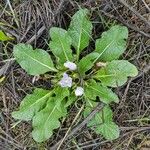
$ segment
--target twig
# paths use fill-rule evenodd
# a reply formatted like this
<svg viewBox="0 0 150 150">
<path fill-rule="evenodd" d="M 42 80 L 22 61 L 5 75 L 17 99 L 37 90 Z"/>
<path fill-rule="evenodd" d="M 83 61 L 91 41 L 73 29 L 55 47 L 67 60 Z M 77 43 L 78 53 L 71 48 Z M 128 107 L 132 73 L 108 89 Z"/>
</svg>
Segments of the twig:
<svg viewBox="0 0 150 150">
<path fill-rule="evenodd" d="M 130 80 L 120 87 L 119 86 L 120 89 L 124 87 L 130 82 L 132 82 L 140 77 L 144 74 L 148 72 L 150 69 L 150 64 L 147 64 L 137 76 L 130 79 Z"/>
<path fill-rule="evenodd" d="M 7 0 L 7 4 L 8 4 L 11 11 L 14 19 L 18 27 L 19 27 L 19 23 L 17 19 L 14 11 L 11 5 L 10 0 Z"/>
<path fill-rule="evenodd" d="M 23 146 L 20 145 L 14 142 L 15 141 L 8 140 L 2 136 L 0 134 L 0 139 L 1 139 L 8 142 L 9 143 L 17 148 L 23 149 Z"/>
<path fill-rule="evenodd" d="M 98 138 L 99 139 L 95 139 L 93 140 L 92 138 L 92 141 L 87 141 L 83 143 L 80 143 L 78 144 L 81 149 L 87 149 L 88 148 L 89 150 L 90 146 L 92 149 L 94 146 L 98 146 L 104 144 L 108 142 L 110 142 L 110 140 L 101 141 L 97 141 L 100 139 Z M 128 131 L 127 134 L 124 134 L 120 137 L 122 138 L 126 136 L 131 132 L 141 132 L 146 130 L 150 130 L 150 127 L 144 126 L 146 127 L 120 127 L 121 131 Z M 75 149 L 76 147 L 77 146 L 73 146 L 66 149 L 67 150 Z M 95 142 L 93 144 L 93 142 L 94 140 Z M 92 142 L 92 144 L 90 144 L 91 142 Z"/>
<path fill-rule="evenodd" d="M 120 127 L 121 131 L 129 131 L 129 130 L 138 132 L 148 130 L 150 130 L 150 126 L 136 127 L 132 126 L 134 127 L 130 126 L 132 127 Z"/>
<path fill-rule="evenodd" d="M 79 116 L 82 111 L 84 107 L 84 105 L 82 105 L 82 106 L 77 114 L 74 119 L 71 125 L 67 131 L 64 137 L 61 141 L 57 149 L 58 150 L 59 150 L 61 146 L 65 140 L 68 135 L 68 134 L 70 131 L 75 122 Z"/>
<path fill-rule="evenodd" d="M 46 27 L 44 26 L 42 26 L 39 30 L 36 35 L 32 36 L 31 39 L 30 39 L 26 42 L 31 44 L 31 42 L 32 44 L 35 39 L 41 37 L 39 36 L 43 34 L 42 33 L 46 30 Z M 61 9 L 65 1 L 66 3 L 66 0 L 61 0 L 61 1 L 57 9 L 54 13 L 54 18 L 63 10 Z M 51 26 L 54 21 L 53 19 L 52 22 L 50 26 Z"/>
<path fill-rule="evenodd" d="M 149 72 L 150 70 L 150 63 L 146 65 L 138 75 L 138 76 L 135 77 L 130 80 L 133 81 L 140 77 L 145 73 Z"/>
<path fill-rule="evenodd" d="M 116 17 L 113 15 L 109 14 L 104 11 L 100 10 L 104 15 L 110 18 L 112 18 L 119 21 L 123 24 L 127 26 L 129 28 L 143 35 L 144 36 L 148 37 L 149 39 L 150 37 L 150 35 L 140 30 L 134 26 L 129 24 L 126 22 L 122 20 L 117 17 Z"/>
<path fill-rule="evenodd" d="M 124 0 L 117 0 L 121 3 L 131 11 L 144 22 L 149 26 L 150 26 L 150 22 L 149 22 L 139 13 L 132 7 L 127 4 Z"/>
<path fill-rule="evenodd" d="M 10 61 L 6 62 L 6 64 L 1 67 L 0 70 L 0 76 L 4 75 L 8 72 L 7 71 L 12 64 L 13 64 L 14 60 L 11 59 Z"/>
<path fill-rule="evenodd" d="M 142 2 L 143 2 L 145 6 L 148 10 L 150 13 L 150 8 L 145 1 L 146 0 L 142 0 Z"/>
<path fill-rule="evenodd" d="M 4 14 L 7 7 L 8 3 L 6 3 L 5 8 L 4 6 L 2 13 L 1 11 L 0 18 L 1 18 L 3 14 Z"/>
<path fill-rule="evenodd" d="M 47 27 L 43 26 L 38 30 L 37 34 L 35 34 L 32 38 L 27 41 L 27 43 L 32 43 L 38 36 L 39 38 L 41 34 L 42 36 L 43 30 L 44 32 L 46 28 Z"/>
<path fill-rule="evenodd" d="M 103 104 L 99 103 L 93 110 L 80 124 L 74 128 L 71 132 L 65 139 L 66 140 L 72 136 L 79 130 L 83 127 L 94 117 L 96 113 L 100 111 L 104 106 Z M 56 143 L 52 148 L 51 146 L 51 150 L 56 150 L 58 146 L 62 141 L 62 138 L 60 141 Z"/>
</svg>

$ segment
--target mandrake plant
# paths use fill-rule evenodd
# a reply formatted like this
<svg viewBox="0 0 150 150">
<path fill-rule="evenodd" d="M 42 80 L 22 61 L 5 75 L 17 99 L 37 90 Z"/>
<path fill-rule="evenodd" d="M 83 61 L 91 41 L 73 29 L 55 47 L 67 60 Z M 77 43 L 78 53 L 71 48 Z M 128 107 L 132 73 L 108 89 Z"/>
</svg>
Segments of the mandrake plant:
<svg viewBox="0 0 150 150">
<path fill-rule="evenodd" d="M 47 73 L 51 76 L 52 88 L 48 90 L 39 88 L 35 88 L 32 94 L 27 95 L 20 104 L 19 110 L 12 113 L 13 118 L 26 121 L 32 120 L 32 128 L 33 126 L 32 135 L 34 140 L 38 142 L 43 142 L 50 138 L 53 134 L 54 129 L 59 128 L 61 119 L 65 119 L 69 106 L 79 101 L 84 104 L 83 117 L 87 117 L 99 102 L 104 105 L 103 109 L 94 116 L 87 124 L 88 127 L 95 131 L 95 133 L 102 135 L 106 139 L 113 140 L 119 137 L 119 128 L 113 120 L 113 113 L 109 105 L 112 102 L 118 103 L 119 101 L 118 97 L 111 89 L 122 85 L 127 81 L 128 77 L 132 77 L 137 76 L 138 72 L 135 66 L 126 60 L 118 60 L 125 50 L 126 48 L 126 41 L 128 37 L 128 30 L 126 27 L 118 25 L 113 26 L 107 31 L 103 33 L 100 38 L 96 40 L 95 49 L 89 54 L 81 58 L 81 53 L 85 50 L 88 45 L 91 38 L 92 30 L 92 24 L 88 17 L 89 11 L 86 9 L 81 9 L 73 15 L 71 22 L 67 31 L 61 28 L 53 27 L 50 30 L 50 34 L 51 40 L 49 44 L 50 50 L 56 58 L 52 61 L 49 53 L 42 49 L 33 49 L 31 45 L 21 43 L 14 46 L 13 54 L 16 60 L 27 73 L 34 76 L 38 76 Z"/>
</svg>

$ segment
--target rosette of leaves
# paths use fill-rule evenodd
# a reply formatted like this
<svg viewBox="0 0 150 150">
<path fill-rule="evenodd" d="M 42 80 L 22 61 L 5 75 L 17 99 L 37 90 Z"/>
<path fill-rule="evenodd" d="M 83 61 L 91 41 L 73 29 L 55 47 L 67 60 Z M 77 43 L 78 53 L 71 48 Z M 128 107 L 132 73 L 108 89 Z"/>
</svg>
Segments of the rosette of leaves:
<svg viewBox="0 0 150 150">
<path fill-rule="evenodd" d="M 111 88 L 121 86 L 127 81 L 128 77 L 132 77 L 137 76 L 138 72 L 135 66 L 126 60 L 118 60 L 125 50 L 126 48 L 126 41 L 128 37 L 128 30 L 126 27 L 118 25 L 113 26 L 107 31 L 103 33 L 100 38 L 96 39 L 95 49 L 89 54 L 82 56 L 81 53 L 86 50 L 92 35 L 92 24 L 89 19 L 89 11 L 86 9 L 79 9 L 73 16 L 68 30 L 56 27 L 52 27 L 50 30 L 50 34 L 51 40 L 49 44 L 50 50 L 53 54 L 54 57 L 51 58 L 47 51 L 40 49 L 34 49 L 30 44 L 17 44 L 14 48 L 14 56 L 16 60 L 27 73 L 34 76 L 47 73 L 52 76 L 52 89 L 47 89 L 35 88 L 32 94 L 28 94 L 23 100 L 20 105 L 19 110 L 13 112 L 12 116 L 16 119 L 28 121 L 32 120 L 32 126 L 33 128 L 32 135 L 35 141 L 42 142 L 50 138 L 53 134 L 55 129 L 59 128 L 61 123 L 61 119 L 66 117 L 68 107 L 72 104 L 79 98 L 84 101 L 85 107 L 83 114 L 84 117 L 88 116 L 96 105 L 99 103 L 104 103 L 104 108 L 99 112 L 88 122 L 87 126 L 108 140 L 112 140 L 118 138 L 119 134 L 119 128 L 113 120 L 113 114 L 109 104 L 112 102 L 118 103 L 119 101 L 118 96 L 113 92 Z M 71 87 L 63 87 L 59 84 L 64 72 L 69 75 L 69 76 L 72 81 Z M 67 62 L 73 62 L 78 68 L 74 70 L 69 70 L 63 64 Z M 75 94 L 75 89 L 78 87 L 82 87 L 84 94 L 80 93 L 80 96 Z"/>
</svg>

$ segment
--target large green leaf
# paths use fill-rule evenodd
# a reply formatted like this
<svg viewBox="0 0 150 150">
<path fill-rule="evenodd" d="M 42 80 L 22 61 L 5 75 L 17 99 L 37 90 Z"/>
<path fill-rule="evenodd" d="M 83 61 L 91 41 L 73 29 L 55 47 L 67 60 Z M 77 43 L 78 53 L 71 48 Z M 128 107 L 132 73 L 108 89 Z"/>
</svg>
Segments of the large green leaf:
<svg viewBox="0 0 150 150">
<path fill-rule="evenodd" d="M 102 86 L 101 84 L 97 82 L 97 83 L 93 80 L 92 80 L 88 82 L 87 83 L 85 87 L 85 96 L 90 99 L 95 100 L 96 100 L 97 97 L 99 97 L 101 101 L 107 104 L 113 101 L 116 102 L 120 101 L 118 100 L 118 96 L 114 93 L 113 93 L 111 89 L 107 88 L 106 86 Z"/>
<path fill-rule="evenodd" d="M 49 54 L 45 51 L 41 49 L 37 49 L 33 50 L 32 46 L 27 44 L 22 44 L 22 43 L 14 46 L 14 50 L 13 52 L 17 62 L 20 64 L 22 68 L 26 70 L 28 74 L 35 75 L 43 74 L 49 71 L 54 71 L 54 72 L 58 71 L 54 68 L 53 63 Z"/>
<path fill-rule="evenodd" d="M 93 60 L 96 59 L 99 54 L 100 53 L 93 52 L 87 55 L 81 59 L 78 65 L 78 69 L 81 76 L 84 76 L 86 71 L 90 70 L 93 66 L 94 65 Z"/>
<path fill-rule="evenodd" d="M 98 72 L 95 76 L 95 78 L 101 81 L 103 85 L 113 87 L 121 86 L 122 85 L 127 81 L 127 77 L 133 77 L 137 75 L 138 73 L 137 68 L 132 64 L 125 60 L 114 60 L 114 61 L 107 63 L 106 67 L 104 67 L 98 71 Z"/>
<path fill-rule="evenodd" d="M 128 29 L 126 27 L 117 25 L 112 27 L 109 30 L 103 33 L 102 34 L 101 38 L 96 40 L 96 52 L 100 53 L 99 54 L 99 56 L 100 57 L 96 58 L 102 61 L 110 61 L 116 59 L 118 59 L 121 54 L 125 51 L 126 47 L 126 41 L 125 41 L 128 37 Z"/>
<path fill-rule="evenodd" d="M 68 31 L 68 32 L 70 35 L 72 39 L 72 44 L 77 51 L 77 56 L 79 57 L 80 52 L 86 47 L 88 46 L 91 35 L 92 29 L 92 24 L 89 20 L 87 14 L 88 16 L 89 12 L 87 9 L 81 9 L 73 15 Z"/>
<path fill-rule="evenodd" d="M 49 99 L 45 108 L 36 114 L 34 118 L 33 119 L 33 130 L 32 134 L 34 139 L 38 142 L 41 142 L 46 140 L 53 134 L 53 130 L 59 127 L 60 124 L 59 119 L 65 115 L 66 113 L 66 109 L 65 104 L 66 106 L 66 101 L 64 99 L 68 97 L 70 93 L 69 92 L 68 88 L 63 88 L 59 86 L 53 90 L 53 93 L 51 97 L 49 97 Z"/>
<path fill-rule="evenodd" d="M 23 100 L 20 105 L 20 107 L 18 111 L 14 111 L 12 114 L 13 118 L 23 120 L 27 120 L 25 121 L 31 120 L 36 113 L 40 110 L 42 109 L 46 102 L 49 98 L 51 94 L 51 92 L 47 90 L 39 89 L 38 88 L 34 90 L 33 94 L 30 94 L 26 96 Z"/>
<path fill-rule="evenodd" d="M 58 58 L 58 62 L 60 62 L 62 64 L 66 62 L 67 61 L 72 61 L 72 51 L 70 47 L 71 47 L 71 45 L 72 41 L 70 36 L 69 35 L 66 30 L 60 28 L 54 27 L 53 26 L 50 30 L 50 36 L 52 40 L 49 45 L 51 50 L 56 57 Z"/>
<path fill-rule="evenodd" d="M 63 104 L 62 107 L 61 105 L 62 109 L 58 109 L 56 103 L 55 105 L 55 100 L 58 100 L 56 99 L 50 98 L 48 102 L 47 103 L 46 107 L 35 115 L 33 119 L 32 125 L 33 127 L 32 135 L 35 141 L 40 142 L 42 142 L 46 140 L 51 137 L 52 133 L 53 135 L 53 130 L 58 128 L 60 125 L 59 119 L 62 117 L 64 117 L 66 114 L 66 109 Z"/>
<path fill-rule="evenodd" d="M 109 140 L 113 140 L 119 137 L 119 132 L 120 134 L 119 127 L 113 122 L 113 118 L 112 111 L 109 106 L 105 106 L 100 112 L 96 113 L 96 115 L 88 122 L 87 126 L 91 128 L 93 130 L 98 134 L 101 134 L 105 139 Z M 93 109 L 97 104 L 98 103 L 94 102 L 88 100 L 86 103 L 86 107 L 84 111 L 84 117 L 85 117 L 90 114 Z"/>
</svg>

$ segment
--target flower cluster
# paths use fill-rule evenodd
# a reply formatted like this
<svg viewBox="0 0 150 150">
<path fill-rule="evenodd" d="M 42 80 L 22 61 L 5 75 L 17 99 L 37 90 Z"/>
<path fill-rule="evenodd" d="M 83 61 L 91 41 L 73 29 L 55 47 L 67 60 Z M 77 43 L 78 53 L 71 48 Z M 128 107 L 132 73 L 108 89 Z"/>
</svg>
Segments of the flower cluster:
<svg viewBox="0 0 150 150">
<path fill-rule="evenodd" d="M 64 88 L 65 87 L 72 87 L 72 78 L 65 72 L 63 75 L 62 79 L 59 81 L 59 85 Z M 73 71 L 77 69 L 77 67 L 75 63 L 68 61 L 65 63 L 64 62 L 64 66 L 70 70 L 71 71 Z M 78 96 L 82 96 L 84 92 L 84 89 L 81 87 L 77 87 L 75 91 L 75 95 Z"/>
</svg>

